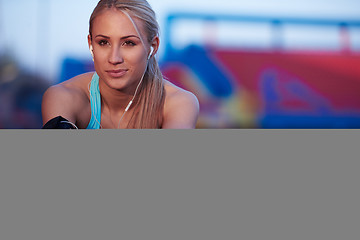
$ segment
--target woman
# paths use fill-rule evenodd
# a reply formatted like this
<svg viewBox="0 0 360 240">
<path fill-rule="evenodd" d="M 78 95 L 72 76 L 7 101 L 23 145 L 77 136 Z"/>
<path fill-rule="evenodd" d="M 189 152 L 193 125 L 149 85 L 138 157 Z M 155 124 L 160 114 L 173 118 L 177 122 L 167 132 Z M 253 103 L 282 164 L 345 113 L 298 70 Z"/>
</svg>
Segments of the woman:
<svg viewBox="0 0 360 240">
<path fill-rule="evenodd" d="M 49 88 L 44 94 L 42 104 L 42 117 L 45 124 L 44 128 L 60 128 L 59 123 L 64 124 L 72 128 L 90 129 L 109 128 L 171 128 L 175 129 L 186 128 L 195 128 L 199 110 L 199 104 L 195 95 L 178 87 L 163 79 L 155 55 L 159 46 L 158 25 L 156 21 L 155 14 L 146 0 L 100 0 L 90 18 L 88 41 L 90 51 L 93 57 L 95 73 L 86 73 Z M 55 125 L 54 119 L 58 121 Z"/>
</svg>

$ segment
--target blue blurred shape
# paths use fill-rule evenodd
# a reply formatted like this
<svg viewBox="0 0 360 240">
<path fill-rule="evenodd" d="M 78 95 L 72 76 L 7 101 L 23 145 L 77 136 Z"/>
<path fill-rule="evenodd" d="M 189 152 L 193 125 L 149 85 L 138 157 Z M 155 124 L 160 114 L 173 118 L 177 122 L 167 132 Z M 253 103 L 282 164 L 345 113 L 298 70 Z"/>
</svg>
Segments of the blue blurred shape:
<svg viewBox="0 0 360 240">
<path fill-rule="evenodd" d="M 68 57 L 66 57 L 63 61 L 61 69 L 61 73 L 60 75 L 59 82 L 62 82 L 76 76 L 90 71 L 94 71 L 94 69 L 93 62 L 86 59 L 86 60 L 79 59 Z"/>
<path fill-rule="evenodd" d="M 360 115 L 355 113 L 344 113 L 340 114 L 333 111 L 331 106 L 326 99 L 312 90 L 299 80 L 293 79 L 287 82 L 281 82 L 278 75 L 275 70 L 269 70 L 264 72 L 261 87 L 265 105 L 264 109 L 263 116 L 259 118 L 259 124 L 262 128 L 281 129 L 327 129 L 358 128 L 360 127 Z M 291 101 L 297 101 L 303 103 L 304 108 L 301 110 L 289 109 L 284 107 L 283 104 Z"/>
<path fill-rule="evenodd" d="M 359 115 L 337 116 L 320 116 L 306 115 L 302 115 L 276 114 L 272 114 L 270 113 L 262 118 L 260 122 L 262 128 L 269 129 L 356 129 L 360 128 L 360 119 Z"/>
<path fill-rule="evenodd" d="M 210 50 L 200 46 L 195 45 L 191 45 L 186 48 L 180 53 L 179 52 L 177 61 L 180 61 L 188 67 L 197 75 L 201 82 L 212 95 L 216 97 L 223 97 L 223 98 L 231 96 L 233 91 L 233 88 L 229 80 L 229 77 L 220 69 L 218 64 L 215 61 L 215 59 L 212 55 Z"/>
</svg>

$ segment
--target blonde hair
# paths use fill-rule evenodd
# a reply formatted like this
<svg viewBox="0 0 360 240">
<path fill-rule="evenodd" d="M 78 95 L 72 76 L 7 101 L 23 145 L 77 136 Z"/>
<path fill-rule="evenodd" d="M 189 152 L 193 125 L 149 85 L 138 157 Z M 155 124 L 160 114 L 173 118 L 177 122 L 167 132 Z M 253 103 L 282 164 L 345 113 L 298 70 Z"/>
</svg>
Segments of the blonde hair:
<svg viewBox="0 0 360 240">
<path fill-rule="evenodd" d="M 155 57 L 151 57 L 148 61 L 148 65 L 141 84 L 139 88 L 139 92 L 137 98 L 137 102 L 132 116 L 127 127 L 141 129 L 148 128 L 160 128 L 162 124 L 162 117 L 163 107 L 165 99 L 164 80 L 157 61 Z M 142 21 L 145 33 L 147 37 L 146 41 L 149 43 L 159 34 L 159 27 L 156 20 L 156 16 L 149 3 L 145 0 L 103 0 L 99 1 L 92 14 L 89 21 L 89 34 L 92 39 L 92 24 L 95 18 L 105 10 L 115 8 L 125 13 L 133 23 L 136 30 L 138 31 L 137 27 L 134 23 L 130 16 L 136 17 Z M 141 42 L 143 40 L 140 34 Z"/>
</svg>

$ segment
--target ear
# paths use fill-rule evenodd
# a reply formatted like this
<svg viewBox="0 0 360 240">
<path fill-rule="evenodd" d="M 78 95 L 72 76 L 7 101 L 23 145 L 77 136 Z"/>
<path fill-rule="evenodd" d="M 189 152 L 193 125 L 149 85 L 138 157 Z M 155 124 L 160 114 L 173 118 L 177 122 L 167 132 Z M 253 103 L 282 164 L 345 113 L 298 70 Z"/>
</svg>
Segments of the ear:
<svg viewBox="0 0 360 240">
<path fill-rule="evenodd" d="M 88 43 L 89 49 L 92 44 L 92 42 L 90 34 L 89 34 L 87 38 L 88 38 Z"/>
<path fill-rule="evenodd" d="M 159 47 L 160 41 L 158 36 L 155 36 L 151 43 L 151 47 L 153 48 L 152 54 L 150 55 L 154 56 L 157 52 Z"/>
<path fill-rule="evenodd" d="M 89 36 L 88 34 L 88 42 L 90 53 L 92 57 L 92 58 L 94 62 L 94 56 L 92 43 L 90 34 Z"/>
</svg>

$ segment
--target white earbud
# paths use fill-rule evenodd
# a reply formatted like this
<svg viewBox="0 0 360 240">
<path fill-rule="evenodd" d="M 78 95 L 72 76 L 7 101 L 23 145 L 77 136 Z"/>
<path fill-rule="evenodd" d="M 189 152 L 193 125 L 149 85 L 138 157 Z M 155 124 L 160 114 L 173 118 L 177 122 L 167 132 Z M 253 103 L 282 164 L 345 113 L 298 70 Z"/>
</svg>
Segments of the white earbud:
<svg viewBox="0 0 360 240">
<path fill-rule="evenodd" d="M 94 46 L 90 45 L 90 52 L 93 60 L 94 62 L 94 58 L 93 47 Z"/>
<path fill-rule="evenodd" d="M 149 60 L 151 57 L 153 53 L 154 49 L 151 45 L 150 50 L 151 48 L 149 55 L 147 59 Z"/>
</svg>

